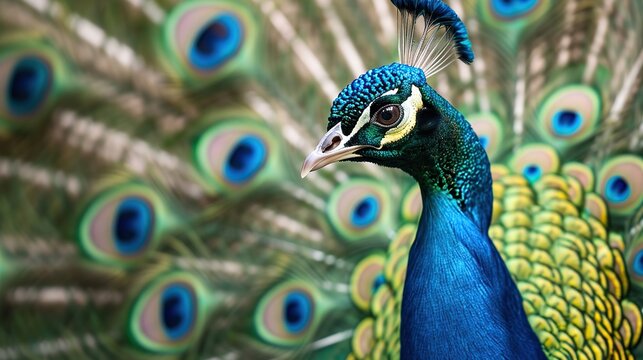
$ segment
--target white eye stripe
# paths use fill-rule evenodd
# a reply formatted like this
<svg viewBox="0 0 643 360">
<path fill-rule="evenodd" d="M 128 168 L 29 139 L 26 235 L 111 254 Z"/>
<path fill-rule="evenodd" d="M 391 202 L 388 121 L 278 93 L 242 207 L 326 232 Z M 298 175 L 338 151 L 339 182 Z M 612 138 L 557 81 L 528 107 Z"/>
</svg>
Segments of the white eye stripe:
<svg viewBox="0 0 643 360">
<path fill-rule="evenodd" d="M 344 139 L 340 145 L 344 145 L 347 142 L 362 128 L 371 121 L 371 116 L 370 107 L 374 101 L 367 106 L 354 127 L 350 134 L 346 137 Z M 398 92 L 398 88 L 387 92 L 381 95 L 380 97 L 396 94 Z"/>
<path fill-rule="evenodd" d="M 366 109 L 362 114 L 359 119 L 352 131 L 349 135 L 348 138 L 350 138 L 356 134 L 361 128 L 369 122 L 371 117 L 370 110 L 370 106 L 366 108 Z"/>
<path fill-rule="evenodd" d="M 421 92 L 416 86 L 412 86 L 412 93 L 407 100 L 402 103 L 401 105 L 404 111 L 404 117 L 398 125 L 388 130 L 385 136 L 380 142 L 380 146 L 397 141 L 401 139 L 413 130 L 416 124 L 416 115 L 418 110 L 422 108 L 423 104 Z M 344 137 L 340 145 L 344 145 L 358 132 L 367 124 L 371 121 L 371 114 L 370 107 L 374 101 L 367 106 L 349 135 Z M 399 89 L 394 89 L 383 94 L 378 98 L 398 93 Z"/>
</svg>

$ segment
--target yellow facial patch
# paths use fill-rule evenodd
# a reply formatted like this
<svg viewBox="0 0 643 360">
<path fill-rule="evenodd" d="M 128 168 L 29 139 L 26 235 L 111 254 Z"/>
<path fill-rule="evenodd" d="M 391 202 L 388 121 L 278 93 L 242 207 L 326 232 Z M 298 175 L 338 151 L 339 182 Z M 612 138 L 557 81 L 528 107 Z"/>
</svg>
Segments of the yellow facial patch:
<svg viewBox="0 0 643 360">
<path fill-rule="evenodd" d="M 380 146 L 398 141 L 402 139 L 412 131 L 416 124 L 416 113 L 423 107 L 422 96 L 419 89 L 413 85 L 411 95 L 402 105 L 404 112 L 404 119 L 395 127 L 387 131 L 385 137 L 380 141 Z"/>
</svg>

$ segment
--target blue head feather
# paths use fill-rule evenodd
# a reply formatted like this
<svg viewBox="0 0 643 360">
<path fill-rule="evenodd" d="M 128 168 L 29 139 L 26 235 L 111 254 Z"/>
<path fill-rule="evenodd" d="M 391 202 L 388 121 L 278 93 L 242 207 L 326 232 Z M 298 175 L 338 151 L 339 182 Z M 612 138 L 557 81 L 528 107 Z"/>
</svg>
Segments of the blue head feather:
<svg viewBox="0 0 643 360">
<path fill-rule="evenodd" d="M 400 12 L 408 12 L 416 19 L 421 16 L 425 16 L 426 18 L 430 18 L 433 24 L 445 26 L 452 35 L 456 46 L 456 50 L 460 60 L 468 64 L 474 61 L 474 55 L 471 42 L 469 38 L 468 33 L 464 24 L 455 12 L 441 0 L 390 0 L 397 7 Z"/>
<path fill-rule="evenodd" d="M 328 125 L 329 130 L 338 123 L 342 122 L 342 128 L 347 135 L 357 121 L 364 109 L 373 101 L 387 91 L 398 88 L 414 85 L 420 88 L 426 85 L 426 77 L 421 69 L 398 63 L 388 65 L 370 70 L 360 76 L 345 87 L 333 102 L 330 113 Z"/>
</svg>

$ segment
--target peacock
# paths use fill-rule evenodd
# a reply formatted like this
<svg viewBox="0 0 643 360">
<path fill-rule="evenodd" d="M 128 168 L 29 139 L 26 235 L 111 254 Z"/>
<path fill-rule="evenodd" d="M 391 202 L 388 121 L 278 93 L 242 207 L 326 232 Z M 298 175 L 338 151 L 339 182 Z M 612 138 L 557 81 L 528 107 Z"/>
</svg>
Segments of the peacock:
<svg viewBox="0 0 643 360">
<path fill-rule="evenodd" d="M 643 326 L 643 96 L 643 4 L 636 0 L 113 0 L 0 0 L 0 359 L 43 358 L 87 359 L 362 359 L 483 358 L 632 359 L 643 353 L 639 342 Z"/>
</svg>

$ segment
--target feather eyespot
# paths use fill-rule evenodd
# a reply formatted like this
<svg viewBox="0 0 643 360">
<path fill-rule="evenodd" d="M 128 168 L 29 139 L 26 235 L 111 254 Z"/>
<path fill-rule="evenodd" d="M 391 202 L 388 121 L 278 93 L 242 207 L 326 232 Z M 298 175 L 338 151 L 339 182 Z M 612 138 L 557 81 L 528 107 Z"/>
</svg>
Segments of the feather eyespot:
<svg viewBox="0 0 643 360">
<path fill-rule="evenodd" d="M 194 144 L 193 153 L 196 167 L 200 174 L 216 192 L 232 194 L 238 194 L 240 190 L 249 190 L 265 182 L 273 174 L 279 174 L 273 171 L 276 165 L 275 158 L 277 145 L 268 130 L 253 120 L 242 115 L 234 115 L 210 120 L 215 124 L 200 133 Z"/>
<path fill-rule="evenodd" d="M 371 121 L 376 124 L 383 127 L 393 127 L 398 124 L 403 117 L 404 113 L 403 109 L 400 105 L 396 104 L 389 104 L 380 108 L 372 117 Z"/>
<path fill-rule="evenodd" d="M 223 13 L 215 17 L 199 30 L 194 40 L 193 46 L 189 50 L 188 59 L 194 67 L 200 71 L 207 71 L 215 69 L 220 66 L 237 52 L 242 45 L 243 33 L 243 28 L 238 19 L 232 13 Z"/>
<path fill-rule="evenodd" d="M 313 286 L 302 281 L 293 280 L 277 285 L 263 296 L 256 308 L 254 318 L 255 329 L 261 339 L 271 344 L 288 347 L 301 345 L 314 333 L 321 316 L 320 295 Z"/>
<path fill-rule="evenodd" d="M 78 221 L 77 236 L 80 248 L 86 256 L 103 263 L 126 265 L 132 264 L 148 254 L 155 246 L 170 221 L 164 202 L 160 196 L 151 189 L 141 184 L 133 183 L 127 183 L 106 190 L 94 197 L 84 209 Z"/>
<path fill-rule="evenodd" d="M 573 84 L 562 87 L 558 87 L 545 98 L 538 110 L 537 122 L 535 128 L 547 142 L 560 149 L 565 149 L 589 138 L 598 130 L 601 112 L 601 98 L 599 93 L 591 86 Z"/>
<path fill-rule="evenodd" d="M 375 234 L 390 220 L 390 195 L 385 187 L 378 183 L 367 179 L 354 179 L 345 183 L 333 192 L 327 206 L 326 212 L 331 225 L 338 234 L 345 240 L 352 241 L 366 238 Z"/>
<path fill-rule="evenodd" d="M 610 211 L 611 216 L 626 218 L 639 208 L 643 201 L 641 196 L 643 193 L 643 162 L 638 156 L 630 154 L 624 154 L 610 159 L 603 164 L 600 169 L 598 178 L 596 191 L 603 196 L 606 201 Z"/>
<path fill-rule="evenodd" d="M 130 337 L 134 344 L 153 352 L 175 353 L 182 351 L 197 339 L 206 319 L 208 296 L 200 280 L 190 274 L 178 272 L 165 274 L 143 288 L 133 301 L 127 325 Z"/>
<path fill-rule="evenodd" d="M 509 18 L 524 16 L 533 10 L 538 5 L 539 1 L 537 0 L 492 0 L 491 3 L 493 8 L 499 16 Z"/>
<path fill-rule="evenodd" d="M 189 86 L 198 86 L 215 83 L 233 74 L 236 76 L 247 72 L 254 63 L 257 38 L 257 21 L 254 17 L 254 13 L 246 6 L 237 1 L 227 0 L 213 1 L 201 0 L 193 0 L 183 2 L 173 8 L 164 21 L 162 28 L 162 35 L 159 48 L 166 63 L 175 74 Z"/>
<path fill-rule="evenodd" d="M 512 169 L 517 173 L 521 174 L 532 184 L 541 179 L 544 175 L 558 172 L 560 165 L 560 159 L 557 152 L 552 148 L 545 144 L 530 144 L 522 147 L 515 152 L 510 162 Z"/>
<path fill-rule="evenodd" d="M 501 29 L 506 29 L 511 28 L 521 32 L 529 26 L 543 19 L 552 8 L 555 1 L 549 0 L 482 0 L 477 2 L 478 9 L 480 13 L 480 19 L 488 25 Z"/>
<path fill-rule="evenodd" d="M 12 113 L 21 116 L 28 114 L 38 107 L 47 97 L 51 83 L 52 76 L 50 66 L 41 58 L 34 56 L 27 56 L 16 62 L 7 87 L 7 102 L 8 107 Z"/>
<path fill-rule="evenodd" d="M 351 278 L 351 297 L 355 305 L 361 310 L 368 311 L 371 300 L 373 296 L 380 286 L 384 285 L 386 282 L 384 275 L 384 268 L 386 261 L 385 255 L 377 253 L 368 256 L 360 261 L 353 271 Z"/>
<path fill-rule="evenodd" d="M 6 129 L 10 131 L 17 129 L 28 129 L 45 119 L 48 112 L 56 99 L 65 91 L 67 70 L 63 61 L 57 53 L 47 45 L 38 41 L 27 41 L 23 43 L 2 42 L 0 53 L 0 132 Z"/>
</svg>

